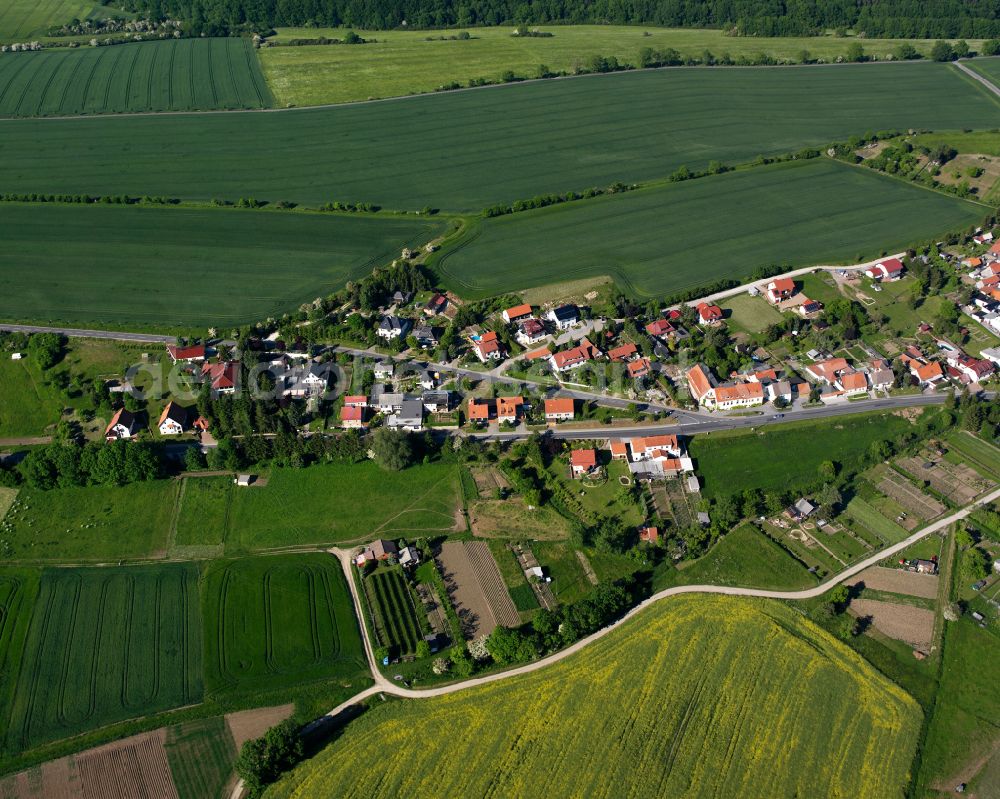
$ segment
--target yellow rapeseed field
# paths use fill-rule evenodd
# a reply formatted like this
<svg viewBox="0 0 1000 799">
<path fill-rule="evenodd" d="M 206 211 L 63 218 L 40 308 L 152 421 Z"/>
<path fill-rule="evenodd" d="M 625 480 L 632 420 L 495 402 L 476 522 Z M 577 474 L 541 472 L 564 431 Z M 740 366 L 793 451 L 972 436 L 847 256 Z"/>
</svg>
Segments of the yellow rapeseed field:
<svg viewBox="0 0 1000 799">
<path fill-rule="evenodd" d="M 922 719 L 917 702 L 841 644 L 783 605 L 764 601 L 702 596 L 676 598 L 659 605 L 575 656 L 536 673 L 439 698 L 394 702 L 375 708 L 350 725 L 340 738 L 273 788 L 269 796 L 305 798 L 335 794 L 339 797 L 690 797 L 810 797 L 875 799 L 902 796 Z"/>
</svg>

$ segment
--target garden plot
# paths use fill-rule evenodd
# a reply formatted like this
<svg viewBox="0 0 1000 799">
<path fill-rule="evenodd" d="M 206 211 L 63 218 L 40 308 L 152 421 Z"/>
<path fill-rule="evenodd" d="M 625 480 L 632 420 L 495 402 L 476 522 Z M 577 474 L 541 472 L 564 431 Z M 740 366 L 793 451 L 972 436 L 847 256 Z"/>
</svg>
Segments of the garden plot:
<svg viewBox="0 0 1000 799">
<path fill-rule="evenodd" d="M 470 527 L 475 537 L 488 538 L 503 538 L 517 540 L 565 540 L 569 535 L 569 522 L 551 507 L 545 506 L 529 509 L 522 497 L 516 496 L 504 500 L 492 499 L 482 499 L 471 503 L 468 509 Z"/>
<path fill-rule="evenodd" d="M 422 638 L 422 626 L 417 612 L 416 603 L 401 567 L 379 569 L 364 578 L 364 589 L 372 611 L 376 637 L 379 645 L 392 649 L 394 656 L 415 654 L 417 644 Z"/>
<path fill-rule="evenodd" d="M 890 638 L 904 642 L 916 648 L 928 648 L 933 638 L 935 612 L 924 608 L 866 599 L 853 599 L 850 604 L 850 612 L 859 617 L 870 617 L 874 629 Z"/>
<path fill-rule="evenodd" d="M 449 597 L 461 622 L 463 633 L 468 641 L 490 633 L 499 625 L 516 627 L 520 622 L 518 614 L 511 600 L 487 545 L 483 542 L 462 542 L 450 541 L 443 544 L 437 557 L 437 563 L 445 582 Z M 479 574 L 488 572 L 491 565 L 494 573 L 495 581 L 487 575 L 485 585 Z M 483 554 L 477 550 L 476 546 L 482 547 L 490 562 L 485 564 Z"/>
<path fill-rule="evenodd" d="M 510 484 L 506 477 L 498 469 L 491 467 L 484 468 L 472 468 L 470 471 L 481 499 L 491 499 L 495 497 L 498 490 L 510 488 Z"/>
<path fill-rule="evenodd" d="M 684 528 L 688 527 L 696 522 L 696 510 L 692 502 L 691 496 L 685 491 L 681 480 L 668 480 L 648 484 L 653 503 L 659 517 L 672 522 L 677 528 Z"/>
<path fill-rule="evenodd" d="M 995 483 L 983 477 L 970 467 L 964 464 L 957 464 L 935 457 L 925 458 L 926 452 L 917 457 L 909 457 L 896 461 L 900 466 L 919 480 L 925 481 L 935 490 L 956 504 L 963 505 L 969 504 L 975 497 L 993 487 Z"/>
<path fill-rule="evenodd" d="M 866 588 L 870 589 L 931 599 L 936 599 L 938 594 L 939 580 L 937 575 L 925 574 L 899 569 L 874 566 L 860 573 L 850 585 L 855 586 L 862 585 Z"/>
<path fill-rule="evenodd" d="M 908 514 L 927 520 L 937 517 L 945 511 L 945 506 L 938 500 L 922 492 L 903 476 L 889 467 L 884 467 L 877 485 L 878 489 L 888 497 L 898 503 Z"/>
</svg>

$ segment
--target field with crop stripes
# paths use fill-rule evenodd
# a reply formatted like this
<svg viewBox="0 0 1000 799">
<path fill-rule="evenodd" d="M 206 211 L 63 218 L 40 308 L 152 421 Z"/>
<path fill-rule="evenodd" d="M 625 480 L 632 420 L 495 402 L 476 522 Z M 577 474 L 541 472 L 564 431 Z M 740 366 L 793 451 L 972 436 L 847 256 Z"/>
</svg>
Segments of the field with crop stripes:
<svg viewBox="0 0 1000 799">
<path fill-rule="evenodd" d="M 0 186 L 8 192 L 156 195 L 198 199 L 247 197 L 313 204 L 336 200 L 373 202 L 392 209 L 480 210 L 495 203 L 610 184 L 664 178 L 682 164 L 699 169 L 714 159 L 730 163 L 749 162 L 759 154 L 785 153 L 884 128 L 987 129 L 1000 126 L 1000 103 L 986 89 L 948 64 L 908 63 L 753 69 L 685 69 L 626 73 L 541 82 L 326 109 L 307 109 L 255 114 L 170 115 L 61 121 L 18 119 L 0 121 Z M 737 220 L 717 215 L 719 225 Z"/>
<path fill-rule="evenodd" d="M 18 569 L 4 569 L 0 574 L 0 729 L 6 729 L 9 723 L 9 716 L 15 693 L 22 652 L 38 588 L 39 574 L 36 570 Z M 0 751 L 4 748 L 5 741 L 0 738 Z"/>
<path fill-rule="evenodd" d="M 210 696 L 244 694 L 333 678 L 352 677 L 366 669 L 361 641 L 352 603 L 338 560 L 327 554 L 303 554 L 214 562 L 204 574 L 202 598 L 205 635 L 205 686 Z"/>
<path fill-rule="evenodd" d="M 0 5 L 0 41 L 22 41 L 34 35 L 44 34 L 50 26 L 66 24 L 75 18 L 81 20 L 92 16 L 108 17 L 112 15 L 106 12 L 101 13 L 102 6 L 95 0 L 91 3 L 87 0 L 4 0 Z"/>
<path fill-rule="evenodd" d="M 0 116 L 18 117 L 135 112 L 260 108 L 273 106 L 273 99 L 263 77 L 255 50 L 247 39 L 233 38 L 154 41 L 96 48 L 88 47 L 8 54 L 0 57 Z"/>
<path fill-rule="evenodd" d="M 342 288 L 346 281 L 367 274 L 375 264 L 387 261 L 406 246 L 417 248 L 444 228 L 441 222 L 424 218 L 331 215 L 246 210 L 2 203 L 0 213 L 4 257 L 0 262 L 0 280 L 5 288 L 0 300 L 0 318 L 108 324 L 141 323 L 167 325 L 238 323 L 280 315 L 293 307 Z"/>
<path fill-rule="evenodd" d="M 710 283 L 722 278 L 747 278 L 755 267 L 780 264 L 790 267 L 853 262 L 859 257 L 872 257 L 984 217 L 985 207 L 922 189 L 824 158 L 759 168 L 515 214 L 481 222 L 467 239 L 442 256 L 437 265 L 444 280 L 462 296 L 479 297 L 571 279 L 610 274 L 623 289 L 639 297 L 661 295 Z"/>
<path fill-rule="evenodd" d="M 661 603 L 577 655 L 535 673 L 436 698 L 380 704 L 350 724 L 337 740 L 278 784 L 276 797 L 314 797 L 335 784 L 341 797 L 526 796 L 734 797 L 855 796 L 870 799 L 895 799 L 904 793 L 922 718 L 917 702 L 850 650 L 786 607 L 754 600 L 705 596 L 680 597 Z M 395 754 L 386 760 L 369 756 L 375 749 Z"/>
<path fill-rule="evenodd" d="M 414 601 L 409 588 L 401 572 L 397 569 L 378 571 L 364 578 L 366 594 L 373 609 L 376 632 L 380 645 L 386 646 L 393 650 L 395 654 L 412 654 L 421 638 L 421 631 L 415 615 Z"/>
<path fill-rule="evenodd" d="M 115 722 L 199 701 L 202 696 L 202 656 L 197 567 L 171 564 L 146 567 L 90 569 L 52 569 L 44 571 L 25 644 L 5 744 L 8 751 L 18 751 Z"/>
</svg>

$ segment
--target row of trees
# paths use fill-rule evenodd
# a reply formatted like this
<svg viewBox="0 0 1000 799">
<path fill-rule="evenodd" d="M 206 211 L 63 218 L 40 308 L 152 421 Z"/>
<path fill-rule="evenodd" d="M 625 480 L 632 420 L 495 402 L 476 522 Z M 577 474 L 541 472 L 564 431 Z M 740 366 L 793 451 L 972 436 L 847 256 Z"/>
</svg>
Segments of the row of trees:
<svg viewBox="0 0 1000 799">
<path fill-rule="evenodd" d="M 274 27 L 333 26 L 372 30 L 405 27 L 416 29 L 514 24 L 520 27 L 551 22 L 632 24 L 645 23 L 668 27 L 724 28 L 730 35 L 767 36 L 794 36 L 819 35 L 830 29 L 843 33 L 849 28 L 872 38 L 1000 38 L 1000 21 L 991 6 L 954 0 L 883 0 L 876 4 L 861 4 L 853 0 L 812 3 L 790 2 L 783 0 L 706 0 L 695 2 L 680 0 L 639 0 L 626 4 L 605 0 L 537 0 L 530 4 L 506 0 L 376 0 L 360 4 L 351 0 L 123 0 L 125 9 L 149 15 L 154 22 L 172 16 L 187 20 L 190 34 L 220 35 L 241 32 L 266 32 Z"/>
<path fill-rule="evenodd" d="M 61 440 L 42 447 L 33 448 L 18 465 L 16 473 L 8 472 L 3 482 L 18 482 L 18 478 L 30 487 L 43 490 L 58 488 L 93 485 L 118 486 L 155 479 L 163 474 L 163 465 L 159 450 L 149 443 L 118 441 L 108 444 L 97 442 L 82 444 L 72 440 Z"/>
</svg>

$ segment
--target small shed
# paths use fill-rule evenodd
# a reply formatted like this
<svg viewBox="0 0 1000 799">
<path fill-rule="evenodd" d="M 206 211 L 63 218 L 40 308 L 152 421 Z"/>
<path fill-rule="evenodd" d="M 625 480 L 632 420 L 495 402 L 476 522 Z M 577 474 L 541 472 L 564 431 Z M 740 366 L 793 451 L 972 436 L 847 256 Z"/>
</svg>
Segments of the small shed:
<svg viewBox="0 0 1000 799">
<path fill-rule="evenodd" d="M 254 476 L 250 474 L 239 474 L 234 481 L 236 485 L 244 487 L 251 485 L 254 479 Z"/>
<path fill-rule="evenodd" d="M 710 523 L 710 517 L 708 513 L 704 511 L 697 512 L 697 519 L 699 523 L 703 526 L 708 526 Z"/>
<path fill-rule="evenodd" d="M 14 361 L 20 360 L 24 358 L 24 353 L 18 352 L 14 352 L 11 356 L 11 360 Z"/>
</svg>

